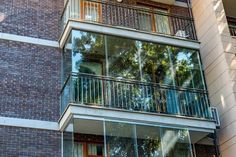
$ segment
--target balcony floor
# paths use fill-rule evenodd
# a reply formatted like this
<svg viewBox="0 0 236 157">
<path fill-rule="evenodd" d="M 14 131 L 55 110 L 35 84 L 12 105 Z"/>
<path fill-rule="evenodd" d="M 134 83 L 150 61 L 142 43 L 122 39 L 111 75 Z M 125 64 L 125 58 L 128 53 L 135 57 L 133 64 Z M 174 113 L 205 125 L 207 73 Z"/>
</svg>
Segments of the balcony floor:
<svg viewBox="0 0 236 157">
<path fill-rule="evenodd" d="M 169 45 L 194 49 L 200 49 L 200 44 L 198 41 L 186 39 L 184 38 L 171 36 L 142 31 L 137 30 L 124 27 L 114 26 L 110 26 L 102 24 L 90 22 L 75 20 L 68 20 L 63 33 L 62 34 L 59 40 L 59 44 L 61 48 L 64 46 L 67 40 L 70 33 L 73 29 L 81 30 L 82 31 L 86 31 L 104 34 L 117 36 L 124 37 L 126 38 L 139 40 L 152 42 L 156 43 Z"/>
<path fill-rule="evenodd" d="M 181 128 L 188 128 L 189 130 L 196 131 L 200 131 L 212 133 L 216 128 L 214 121 L 197 118 L 191 118 L 180 116 L 169 115 L 163 114 L 156 114 L 144 112 L 134 111 L 130 111 L 118 109 L 112 109 L 96 106 L 89 106 L 81 104 L 69 104 L 66 110 L 59 121 L 59 128 L 62 132 L 64 130 L 65 126 L 67 126 L 71 118 L 82 118 L 98 120 L 108 120 L 121 121 L 142 124 L 161 125 L 174 127 Z"/>
</svg>

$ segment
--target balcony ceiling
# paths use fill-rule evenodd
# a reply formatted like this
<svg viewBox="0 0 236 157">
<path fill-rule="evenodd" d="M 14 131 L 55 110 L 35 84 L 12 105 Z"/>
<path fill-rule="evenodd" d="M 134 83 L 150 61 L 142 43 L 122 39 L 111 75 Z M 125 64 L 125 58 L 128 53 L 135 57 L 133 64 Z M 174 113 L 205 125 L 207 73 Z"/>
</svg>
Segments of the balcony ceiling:
<svg viewBox="0 0 236 157">
<path fill-rule="evenodd" d="M 172 5 L 175 4 L 175 0 L 150 0 L 152 1 L 161 3 L 168 4 Z"/>
<path fill-rule="evenodd" d="M 223 0 L 224 7 L 225 9 L 226 15 L 232 17 L 236 17 L 236 12 L 235 8 L 236 4 L 236 0 Z"/>
</svg>

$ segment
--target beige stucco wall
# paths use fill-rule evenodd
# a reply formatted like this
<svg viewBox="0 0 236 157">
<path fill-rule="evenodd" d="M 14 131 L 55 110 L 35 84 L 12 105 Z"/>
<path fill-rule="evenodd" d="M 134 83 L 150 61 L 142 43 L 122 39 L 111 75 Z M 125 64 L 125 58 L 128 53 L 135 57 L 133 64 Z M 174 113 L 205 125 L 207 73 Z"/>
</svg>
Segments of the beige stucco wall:
<svg viewBox="0 0 236 157">
<path fill-rule="evenodd" d="M 201 49 L 200 51 L 204 67 L 206 80 L 210 98 L 211 105 L 217 107 L 219 111 L 220 115 L 221 123 L 221 128 L 218 133 L 219 137 L 219 141 L 221 153 L 223 157 L 236 157 L 236 90 L 236 56 L 235 58 L 236 50 L 235 46 L 236 44 L 236 39 L 233 39 L 230 35 L 228 27 L 225 13 L 223 5 L 222 0 L 192 0 L 193 15 L 194 15 L 198 38 L 201 43 Z"/>
</svg>

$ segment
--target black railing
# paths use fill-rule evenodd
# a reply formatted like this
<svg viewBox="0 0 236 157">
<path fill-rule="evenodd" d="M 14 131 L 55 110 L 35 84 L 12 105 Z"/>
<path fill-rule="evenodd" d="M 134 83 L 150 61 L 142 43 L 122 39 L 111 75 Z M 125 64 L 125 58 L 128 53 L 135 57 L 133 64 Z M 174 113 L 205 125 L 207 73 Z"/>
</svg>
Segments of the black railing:
<svg viewBox="0 0 236 157">
<path fill-rule="evenodd" d="M 126 110 L 133 111 L 137 111 L 168 114 L 184 116 L 189 117 L 195 117 L 208 119 L 211 117 L 209 111 L 209 106 L 207 93 L 205 90 L 189 89 L 182 88 L 178 87 L 169 86 L 165 86 L 153 83 L 149 83 L 137 81 L 133 81 L 108 77 L 104 76 L 99 76 L 87 74 L 80 73 L 70 75 L 64 85 L 61 92 L 61 112 L 63 113 L 67 106 L 71 103 L 87 105 L 92 106 L 97 106 L 109 108 L 113 108 Z"/>
<path fill-rule="evenodd" d="M 235 36 L 236 38 L 236 25 L 229 25 L 229 28 L 231 36 Z"/>
<path fill-rule="evenodd" d="M 75 20 L 86 21 L 105 24 L 105 25 L 118 26 L 130 28 L 143 31 L 167 35 L 175 36 L 179 37 L 193 40 L 197 40 L 196 32 L 195 31 L 194 22 L 192 18 L 166 13 L 160 11 L 156 11 L 135 6 L 133 6 L 108 2 L 102 2 L 83 0 L 68 0 L 65 6 L 62 16 L 62 22 L 63 28 L 69 20 Z"/>
</svg>

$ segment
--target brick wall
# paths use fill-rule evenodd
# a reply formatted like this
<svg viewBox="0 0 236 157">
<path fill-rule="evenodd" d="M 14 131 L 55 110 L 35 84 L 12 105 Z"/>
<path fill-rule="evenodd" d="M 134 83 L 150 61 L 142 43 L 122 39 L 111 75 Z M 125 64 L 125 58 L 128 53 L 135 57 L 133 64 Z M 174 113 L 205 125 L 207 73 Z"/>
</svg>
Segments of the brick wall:
<svg viewBox="0 0 236 157">
<path fill-rule="evenodd" d="M 61 136 L 59 132 L 53 131 L 42 130 L 23 128 L 8 127 L 4 126 L 0 126 L 0 157 L 59 157 L 61 153 L 60 151 L 61 145 Z"/>
<path fill-rule="evenodd" d="M 24 43 L 9 41 L 0 40 L 0 106 L 0 116 L 13 117 L 29 119 L 33 119 L 51 121 L 58 121 L 59 117 L 59 97 L 61 81 L 61 54 L 59 49 L 55 48 L 36 45 Z"/>
<path fill-rule="evenodd" d="M 64 0 L 0 0 L 0 32 L 15 34 L 19 35 L 28 36 L 46 39 L 54 40 L 58 40 L 60 34 L 59 27 L 59 23 L 60 17 L 63 7 Z"/>
</svg>

